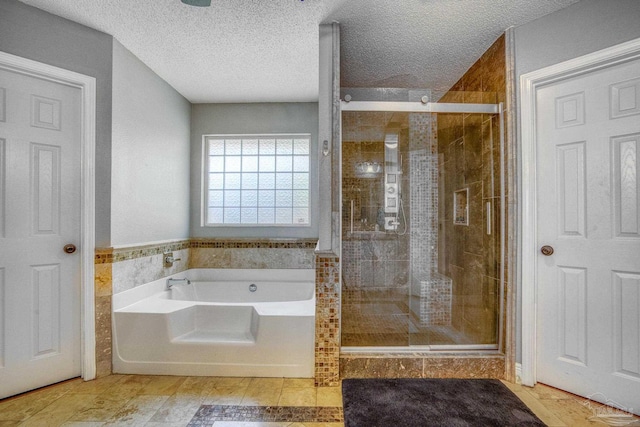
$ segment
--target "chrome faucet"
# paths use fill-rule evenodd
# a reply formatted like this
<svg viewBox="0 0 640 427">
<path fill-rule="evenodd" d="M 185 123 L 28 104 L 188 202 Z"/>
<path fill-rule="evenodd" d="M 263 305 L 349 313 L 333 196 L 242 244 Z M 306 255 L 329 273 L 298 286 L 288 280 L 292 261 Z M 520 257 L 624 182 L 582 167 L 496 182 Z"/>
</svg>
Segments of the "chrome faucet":
<svg viewBox="0 0 640 427">
<path fill-rule="evenodd" d="M 173 286 L 179 283 L 185 284 L 187 285 L 191 284 L 190 280 L 186 278 L 168 278 L 166 282 L 166 288 L 167 290 L 171 290 Z"/>
<path fill-rule="evenodd" d="M 174 262 L 181 261 L 181 258 L 174 258 L 173 253 L 174 252 L 168 252 L 163 254 L 163 259 L 164 267 L 167 268 L 172 267 Z"/>
</svg>

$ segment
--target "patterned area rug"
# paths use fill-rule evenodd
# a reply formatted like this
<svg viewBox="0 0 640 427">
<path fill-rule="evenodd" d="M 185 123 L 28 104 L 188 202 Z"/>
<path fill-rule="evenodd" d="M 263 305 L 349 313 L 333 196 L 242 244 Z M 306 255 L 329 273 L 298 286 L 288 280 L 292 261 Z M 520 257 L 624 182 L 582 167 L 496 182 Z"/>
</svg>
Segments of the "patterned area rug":
<svg viewBox="0 0 640 427">
<path fill-rule="evenodd" d="M 392 426 L 415 427 L 444 426 L 450 427 L 491 426 L 546 426 L 526 406 L 520 399 L 498 380 L 470 379 L 344 379 L 342 385 L 345 427 L 381 427 Z"/>
<path fill-rule="evenodd" d="M 273 422 L 298 422 L 331 423 L 343 421 L 342 410 L 338 407 L 299 407 L 277 406 L 253 406 L 231 405 L 202 405 L 188 424 L 189 427 L 196 427 L 213 426 L 216 421 Z"/>
</svg>

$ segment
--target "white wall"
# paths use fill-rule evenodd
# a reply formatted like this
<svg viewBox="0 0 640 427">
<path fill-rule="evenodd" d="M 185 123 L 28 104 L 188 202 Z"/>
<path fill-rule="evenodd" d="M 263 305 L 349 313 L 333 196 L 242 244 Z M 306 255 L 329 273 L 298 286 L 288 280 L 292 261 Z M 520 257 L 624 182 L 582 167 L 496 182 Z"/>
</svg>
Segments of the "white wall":
<svg viewBox="0 0 640 427">
<path fill-rule="evenodd" d="M 110 236 L 111 122 L 112 44 L 113 40 L 111 36 L 14 0 L 0 0 L 0 50 L 8 53 L 73 71 L 96 78 L 97 89 L 96 122 L 96 161 L 95 165 L 96 185 L 96 247 L 110 247 Z"/>
<path fill-rule="evenodd" d="M 247 104 L 196 104 L 192 105 L 191 138 L 191 237 L 258 238 L 318 238 L 318 170 L 317 166 L 318 158 L 317 152 L 318 142 L 318 103 L 249 103 Z M 310 186 L 311 215 L 309 227 L 203 227 L 201 215 L 202 151 L 202 136 L 206 134 L 264 134 L 267 133 L 311 133 L 311 155 Z"/>
<path fill-rule="evenodd" d="M 520 75 L 606 48 L 640 37 L 640 0 L 583 0 L 566 8 L 516 28 L 515 33 L 515 48 L 517 81 L 519 83 Z M 518 297 L 516 321 L 516 360 L 521 362 L 521 281 L 517 281 L 517 293 Z"/>
<path fill-rule="evenodd" d="M 583 0 L 568 7 L 516 28 L 515 35 L 516 71 L 518 75 L 522 74 L 577 57 L 640 37 L 640 0 Z"/>
<path fill-rule="evenodd" d="M 189 173 L 190 151 L 190 103 L 123 46 L 114 38 L 113 50 L 112 137 L 111 216 L 111 246 L 119 246 L 189 238 Z"/>
</svg>

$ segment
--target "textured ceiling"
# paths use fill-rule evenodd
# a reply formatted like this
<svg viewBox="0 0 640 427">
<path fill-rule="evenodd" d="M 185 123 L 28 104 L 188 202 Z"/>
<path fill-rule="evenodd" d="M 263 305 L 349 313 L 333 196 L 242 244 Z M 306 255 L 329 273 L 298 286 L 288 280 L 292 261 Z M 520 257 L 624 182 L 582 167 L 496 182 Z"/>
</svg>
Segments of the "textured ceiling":
<svg viewBox="0 0 640 427">
<path fill-rule="evenodd" d="M 386 87 L 448 89 L 475 61 L 507 27 L 520 25 L 574 3 L 579 0 L 222 0 L 213 0 L 210 8 L 189 7 L 176 0 L 19 0 L 28 4 L 112 35 L 191 102 L 302 102 L 318 100 L 318 24 L 339 21 L 341 26 L 342 87 Z"/>
</svg>

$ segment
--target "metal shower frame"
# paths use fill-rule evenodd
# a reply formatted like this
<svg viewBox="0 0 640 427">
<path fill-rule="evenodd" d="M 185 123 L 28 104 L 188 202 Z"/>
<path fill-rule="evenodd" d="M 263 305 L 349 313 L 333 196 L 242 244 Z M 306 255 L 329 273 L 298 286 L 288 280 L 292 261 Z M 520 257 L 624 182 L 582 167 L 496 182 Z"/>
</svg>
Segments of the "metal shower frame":
<svg viewBox="0 0 640 427">
<path fill-rule="evenodd" d="M 504 170 L 505 158 L 504 104 L 502 102 L 497 104 L 455 103 L 414 102 L 408 101 L 397 102 L 385 101 L 348 101 L 340 100 L 340 129 L 342 129 L 342 112 L 393 112 L 426 113 L 481 114 L 493 114 L 499 116 L 500 170 L 500 254 L 501 263 L 500 274 L 500 296 L 497 343 L 487 345 L 483 344 L 473 345 L 430 345 L 386 346 L 359 347 L 355 346 L 341 347 L 343 351 L 367 353 L 393 352 L 440 351 L 504 351 L 504 308 L 505 265 L 506 219 L 505 174 Z M 340 200 L 342 200 L 342 185 L 339 186 Z M 341 139 L 340 160 L 342 164 L 342 141 Z M 339 235 L 342 236 L 342 221 L 340 227 Z M 340 284 L 342 288 L 342 279 L 340 275 Z M 339 320 L 342 322 L 342 315 Z M 339 330 L 342 331 L 342 324 Z"/>
</svg>

